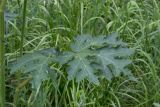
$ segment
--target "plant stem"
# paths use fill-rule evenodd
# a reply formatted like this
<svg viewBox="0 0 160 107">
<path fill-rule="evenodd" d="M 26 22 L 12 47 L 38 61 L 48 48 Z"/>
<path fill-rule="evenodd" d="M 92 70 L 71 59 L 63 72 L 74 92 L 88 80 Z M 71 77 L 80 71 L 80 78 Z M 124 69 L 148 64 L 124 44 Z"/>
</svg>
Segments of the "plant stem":
<svg viewBox="0 0 160 107">
<path fill-rule="evenodd" d="M 26 10 L 27 4 L 27 0 L 24 0 L 23 9 L 23 17 L 22 21 L 23 19 L 22 24 L 22 33 L 21 38 L 20 51 L 20 55 L 24 54 L 23 53 L 23 45 L 25 34 L 25 32 L 26 28 L 25 30 L 26 22 Z"/>
<path fill-rule="evenodd" d="M 5 63 L 4 58 L 4 53 L 5 55 L 4 50 L 4 30 L 5 32 L 4 26 L 5 28 L 4 23 L 4 13 L 5 1 L 7 0 L 1 0 L 0 3 L 0 107 L 5 107 L 5 65 L 4 61 Z"/>
<path fill-rule="evenodd" d="M 81 24 L 80 22 L 81 28 L 81 34 L 83 34 L 83 8 L 84 10 L 83 0 L 81 3 Z"/>
</svg>

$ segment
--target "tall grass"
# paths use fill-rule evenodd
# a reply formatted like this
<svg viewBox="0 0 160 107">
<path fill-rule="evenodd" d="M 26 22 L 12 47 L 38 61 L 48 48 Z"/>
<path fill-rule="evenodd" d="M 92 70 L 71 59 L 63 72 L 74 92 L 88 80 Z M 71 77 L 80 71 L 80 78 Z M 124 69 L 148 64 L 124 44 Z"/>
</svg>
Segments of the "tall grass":
<svg viewBox="0 0 160 107">
<path fill-rule="evenodd" d="M 26 5 L 24 1 L 19 2 L 10 0 L 8 2 L 7 9 L 12 13 L 16 13 L 19 15 L 14 22 L 10 20 L 9 33 L 6 37 L 7 41 L 6 47 L 7 47 L 6 54 L 7 62 L 14 60 L 19 53 L 22 53 L 22 48 L 24 48 L 23 52 L 27 53 L 44 48 L 53 47 L 59 48 L 60 50 L 67 50 L 70 43 L 73 39 L 74 36 L 81 34 L 103 35 L 118 31 L 123 41 L 127 42 L 130 48 L 136 49 L 136 52 L 132 58 L 133 62 L 130 67 L 134 75 L 137 79 L 136 83 L 124 77 L 115 78 L 110 82 L 105 80 L 101 80 L 101 85 L 99 86 L 94 85 L 84 80 L 80 83 L 76 83 L 75 81 L 68 81 L 65 72 L 62 67 L 54 64 L 50 66 L 57 71 L 56 74 L 52 74 L 51 80 L 44 82 L 38 90 L 32 90 L 30 85 L 27 82 L 23 87 L 19 88 L 19 92 L 16 100 L 16 104 L 12 103 L 15 101 L 14 96 L 16 89 L 26 80 L 25 76 L 20 73 L 13 75 L 7 74 L 7 89 L 6 91 L 7 101 L 9 105 L 21 107 L 21 106 L 30 107 L 106 107 L 152 107 L 154 102 L 160 103 L 160 81 L 159 76 L 160 72 L 160 39 L 159 35 L 160 19 L 160 0 L 83 0 L 45 0 L 28 0 Z M 18 48 L 20 43 L 21 49 Z M 19 26 L 21 23 L 23 27 Z M 25 12 L 25 6 L 27 7 Z"/>
<path fill-rule="evenodd" d="M 5 107 L 5 66 L 4 68 L 5 64 L 5 62 L 4 55 L 5 53 L 4 50 L 5 52 L 4 47 L 4 40 L 5 42 L 4 37 L 4 33 L 5 29 L 3 28 L 5 28 L 4 23 L 4 12 L 5 4 L 5 0 L 1 0 L 0 3 L 0 105 L 1 107 Z"/>
</svg>

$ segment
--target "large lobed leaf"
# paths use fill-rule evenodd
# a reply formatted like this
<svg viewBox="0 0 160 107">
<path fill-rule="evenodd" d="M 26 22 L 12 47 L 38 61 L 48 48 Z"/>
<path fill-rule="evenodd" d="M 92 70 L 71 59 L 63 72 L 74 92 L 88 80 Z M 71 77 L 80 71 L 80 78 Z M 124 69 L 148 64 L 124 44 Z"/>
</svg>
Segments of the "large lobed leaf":
<svg viewBox="0 0 160 107">
<path fill-rule="evenodd" d="M 56 53 L 55 49 L 43 49 L 45 50 L 41 50 L 30 54 L 26 54 L 19 58 L 14 63 L 13 61 L 10 65 L 11 72 L 12 74 L 19 70 L 25 71 L 23 72 L 29 74 L 32 76 L 32 82 L 31 80 L 32 86 L 32 88 L 38 88 L 38 86 L 40 86 L 42 82 L 43 81 L 48 79 L 48 71 L 50 71 L 50 69 L 48 65 L 49 63 L 53 61 L 53 58 Z"/>
<path fill-rule="evenodd" d="M 66 64 L 68 65 L 67 69 L 68 73 L 68 79 L 71 80 L 75 78 L 79 82 L 84 79 L 86 78 L 87 79 L 91 82 L 97 84 L 99 84 L 98 76 L 96 75 L 97 71 L 101 71 L 104 76 L 105 74 L 106 79 L 111 80 L 113 77 L 118 76 L 122 73 L 126 75 L 131 76 L 131 75 L 130 71 L 125 67 L 132 62 L 128 59 L 128 55 L 129 57 L 133 52 L 133 51 L 127 48 L 125 43 L 120 40 L 117 39 L 118 34 L 116 33 L 114 33 L 108 36 L 103 36 L 93 37 L 89 35 L 81 35 L 76 37 L 74 41 L 75 42 L 71 44 L 71 51 L 67 52 L 65 52 L 61 55 L 59 56 L 57 61 L 61 64 Z"/>
<path fill-rule="evenodd" d="M 28 74 L 32 75 L 33 78 L 31 82 L 33 88 L 37 88 L 41 83 L 43 81 L 47 79 L 48 79 L 48 71 L 50 71 L 50 69 L 48 65 L 52 62 L 57 62 L 61 64 L 62 65 L 66 64 L 67 65 L 68 77 L 69 80 L 73 80 L 75 77 L 78 83 L 79 82 L 84 79 L 88 79 L 91 83 L 99 84 L 99 82 L 97 74 L 102 74 L 110 81 L 113 77 L 120 76 L 121 73 L 130 77 L 132 77 L 132 75 L 130 71 L 126 68 L 127 65 L 131 63 L 132 62 L 128 58 L 132 53 L 133 55 L 133 51 L 127 48 L 125 43 L 120 40 L 117 39 L 118 33 L 114 33 L 108 36 L 101 36 L 95 37 L 88 35 L 81 35 L 76 37 L 71 45 L 71 51 L 65 52 L 61 54 L 58 55 L 55 49 L 46 49 L 32 53 L 33 54 L 26 54 L 22 57 L 17 60 L 16 62 L 12 63 L 11 69 L 11 73 L 13 73 L 19 70 L 21 70 Z"/>
</svg>

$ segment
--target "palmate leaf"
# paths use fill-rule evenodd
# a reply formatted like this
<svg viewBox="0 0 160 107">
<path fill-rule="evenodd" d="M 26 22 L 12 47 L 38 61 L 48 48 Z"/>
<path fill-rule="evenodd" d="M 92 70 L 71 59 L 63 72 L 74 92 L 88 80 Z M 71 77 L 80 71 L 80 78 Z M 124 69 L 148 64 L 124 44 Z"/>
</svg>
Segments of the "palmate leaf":
<svg viewBox="0 0 160 107">
<path fill-rule="evenodd" d="M 114 76 L 119 76 L 121 73 L 122 71 L 124 75 L 125 74 L 131 75 L 129 70 L 125 68 L 125 67 L 131 63 L 131 60 L 124 58 L 127 56 L 129 56 L 134 52 L 127 48 L 116 48 L 118 49 L 110 48 L 103 48 L 105 49 L 101 49 L 99 53 L 98 52 L 97 56 L 100 61 L 101 66 L 102 65 L 101 69 L 108 80 L 112 80 L 110 79 Z M 112 68 L 109 68 L 109 65 L 112 65 Z M 120 58 L 117 58 L 118 57 Z M 108 75 L 109 74 L 111 75 Z"/>
<path fill-rule="evenodd" d="M 18 59 L 18 60 L 11 63 L 10 62 L 10 66 L 11 72 L 12 74 L 19 70 L 21 70 L 25 73 L 30 74 L 32 77 L 32 82 L 31 80 L 32 88 L 38 88 L 38 86 L 40 86 L 42 82 L 43 81 L 48 79 L 48 71 L 50 71 L 51 70 L 48 65 L 49 63 L 53 61 L 54 56 L 56 53 L 55 49 L 43 49 L 45 50 L 41 50 L 30 54 L 26 54 L 19 58 Z"/>
<path fill-rule="evenodd" d="M 106 79 L 111 80 L 113 77 L 118 76 L 122 73 L 126 75 L 131 75 L 130 71 L 125 67 L 132 62 L 128 59 L 128 55 L 129 57 L 132 53 L 133 55 L 133 51 L 127 48 L 125 43 L 120 40 L 117 39 L 118 34 L 116 33 L 114 33 L 108 36 L 103 36 L 93 37 L 89 35 L 81 35 L 76 37 L 73 44 L 71 44 L 71 51 L 67 52 L 64 52 L 61 56 L 60 54 L 57 61 L 61 64 L 66 64 L 68 65 L 67 69 L 68 73 L 68 79 L 71 80 L 75 78 L 76 78 L 77 82 L 79 82 L 84 79 L 88 79 L 91 82 L 97 84 L 99 84 L 98 76 L 96 75 L 97 71 L 101 71 L 102 74 L 105 75 Z"/>
<path fill-rule="evenodd" d="M 99 84 L 98 76 L 95 74 L 100 74 L 99 71 L 106 77 L 106 79 L 110 80 L 114 77 L 118 76 L 122 73 L 130 77 L 132 76 L 131 72 L 126 68 L 127 65 L 131 63 L 132 62 L 128 58 L 132 53 L 133 55 L 133 51 L 127 48 L 125 43 L 120 40 L 117 39 L 118 33 L 114 33 L 108 36 L 103 36 L 93 37 L 89 35 L 85 35 L 77 36 L 74 40 L 74 41 L 71 45 L 71 51 L 65 52 L 61 53 L 63 54 L 58 54 L 56 50 L 54 49 L 46 49 L 32 53 L 33 54 L 26 54 L 13 63 L 11 63 L 11 73 L 14 73 L 19 70 L 24 71 L 24 73 L 30 74 L 32 77 L 32 81 L 31 81 L 33 89 L 34 88 L 36 88 L 41 85 L 42 81 L 49 79 L 48 78 L 48 74 L 51 70 L 48 65 L 52 62 L 57 62 L 64 66 L 64 64 L 68 65 L 67 69 L 68 73 L 68 79 L 71 80 L 75 78 L 76 78 L 77 82 L 79 82 L 84 79 L 88 79 L 91 83 Z M 54 73 L 49 73 L 52 74 L 56 74 Z"/>
</svg>

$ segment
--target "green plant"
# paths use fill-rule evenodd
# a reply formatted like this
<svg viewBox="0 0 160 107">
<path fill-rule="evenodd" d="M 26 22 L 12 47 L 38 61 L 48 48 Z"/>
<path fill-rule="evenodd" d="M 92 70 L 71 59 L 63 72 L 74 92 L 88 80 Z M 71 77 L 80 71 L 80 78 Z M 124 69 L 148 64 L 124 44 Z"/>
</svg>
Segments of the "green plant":
<svg viewBox="0 0 160 107">
<path fill-rule="evenodd" d="M 5 29 L 4 22 L 4 12 L 6 0 L 1 0 L 0 3 L 0 107 L 5 107 L 5 66 L 4 68 L 5 64 L 5 62 L 4 55 L 5 57 L 4 53 L 5 55 L 4 50 L 4 33 Z"/>
<path fill-rule="evenodd" d="M 42 50 L 35 52 L 31 54 L 27 54 L 20 58 L 9 66 L 11 66 L 11 72 L 12 74 L 19 70 L 21 70 L 25 72 L 27 74 L 29 73 L 30 74 L 32 79 L 31 84 L 32 82 L 32 87 L 33 89 L 37 89 L 41 85 L 42 81 L 47 80 L 48 76 L 49 71 L 50 72 L 54 72 L 49 68 L 49 65 L 52 61 L 53 63 L 54 58 L 56 54 L 56 51 L 53 49 L 46 49 Z"/>
<path fill-rule="evenodd" d="M 133 55 L 133 51 L 127 48 L 125 43 L 120 40 L 118 40 L 118 34 L 116 33 L 111 34 L 113 35 L 105 36 L 101 36 L 93 37 L 89 35 L 81 35 L 76 37 L 74 43 L 71 44 L 71 51 L 66 52 L 62 52 L 62 54 L 57 54 L 55 50 L 47 49 L 30 54 L 27 54 L 20 58 L 12 64 L 11 68 L 11 72 L 13 73 L 19 70 L 21 70 L 25 72 L 25 73 L 29 73 L 32 77 L 32 86 L 37 89 L 40 85 L 42 81 L 47 79 L 47 72 L 54 72 L 49 69 L 49 64 L 53 62 L 57 62 L 64 66 L 64 64 L 68 65 L 67 69 L 66 69 L 68 73 L 68 79 L 72 81 L 75 77 L 78 83 L 86 78 L 91 82 L 99 85 L 99 81 L 97 76 L 102 73 L 97 72 L 101 71 L 105 78 L 111 81 L 112 77 L 115 77 L 120 76 L 121 73 L 128 76 L 133 77 L 131 73 L 131 72 L 125 67 L 131 63 L 132 62 L 128 58 L 132 53 Z M 97 73 L 98 75 L 94 75 Z"/>
<path fill-rule="evenodd" d="M 73 80 L 75 77 L 78 82 L 79 82 L 86 78 L 91 82 L 98 84 L 99 84 L 99 82 L 97 76 L 95 75 L 96 71 L 96 70 L 101 71 L 107 80 L 111 80 L 112 78 L 113 77 L 120 76 L 121 72 L 122 73 L 126 75 L 130 75 L 131 77 L 131 73 L 128 69 L 124 68 L 131 63 L 131 59 L 130 61 L 128 58 L 132 53 L 133 55 L 133 51 L 127 48 L 126 49 L 125 43 L 120 40 L 117 40 L 118 33 L 113 33 L 112 35 L 106 36 L 101 36 L 93 37 L 89 35 L 81 35 L 77 37 L 74 39 L 74 43 L 71 44 L 71 51 L 65 52 L 61 55 L 59 57 L 60 60 L 59 61 L 62 65 L 64 64 L 68 65 L 67 72 L 68 70 L 68 78 L 69 80 Z"/>
<path fill-rule="evenodd" d="M 20 53 L 22 56 L 23 52 L 23 47 L 24 43 L 23 45 L 25 35 L 26 25 L 26 14 L 27 4 L 27 0 L 24 0 L 23 7 L 23 14 L 22 27 L 21 40 L 20 49 Z"/>
<path fill-rule="evenodd" d="M 17 17 L 13 20 L 8 22 L 8 33 L 5 37 L 6 42 L 6 52 L 5 56 L 6 60 L 6 64 L 15 60 L 18 62 L 22 59 L 17 57 L 21 51 L 20 47 L 24 47 L 23 52 L 28 60 L 26 64 L 31 66 L 35 65 L 40 66 L 44 65 L 44 68 L 52 72 L 43 72 L 43 79 L 41 78 L 33 80 L 36 76 L 32 74 L 39 71 L 39 69 L 33 70 L 34 69 L 29 70 L 27 66 L 19 67 L 23 69 L 14 72 L 14 76 L 10 74 L 6 68 L 6 100 L 7 106 L 16 106 L 20 107 L 23 106 L 34 107 L 38 106 L 45 107 L 80 107 L 84 106 L 89 107 L 150 107 L 159 103 L 160 99 L 160 82 L 159 78 L 160 70 L 160 32 L 159 28 L 160 24 L 160 1 L 158 0 L 77 0 L 27 0 L 26 18 L 25 31 L 23 39 L 23 46 L 19 44 L 22 43 L 21 35 L 22 26 L 18 26 L 23 22 L 24 6 L 24 0 L 7 0 L 7 11 L 10 13 L 16 13 Z M 99 57 L 97 57 L 101 49 L 105 51 L 108 47 L 99 48 L 102 46 L 91 46 L 92 48 L 79 49 L 78 52 L 74 50 L 70 44 L 77 46 L 77 39 L 83 34 L 100 35 L 105 35 L 117 30 L 119 34 L 118 38 L 123 40 L 131 48 L 136 50 L 133 56 L 129 58 L 134 62 L 130 64 L 129 68 L 135 76 L 138 81 L 134 82 L 124 76 L 120 76 L 117 78 L 112 78 L 113 75 L 109 76 L 110 78 L 104 75 L 103 68 Z M 92 67 L 92 72 L 90 72 L 93 76 L 97 78 L 98 82 L 91 81 L 86 73 L 80 78 L 86 78 L 77 83 L 79 77 L 78 74 L 82 72 L 81 68 L 85 69 L 81 63 L 79 65 L 75 64 L 79 68 L 72 72 L 73 64 L 74 62 L 83 62 L 74 58 L 80 59 L 81 58 L 85 61 L 89 62 L 88 67 Z M 38 50 L 46 48 L 55 47 L 62 51 L 60 53 L 47 56 L 41 54 L 37 54 Z M 112 74 L 115 70 L 113 65 L 110 64 L 106 67 Z M 31 57 L 35 57 L 40 61 L 42 61 L 42 63 L 37 62 L 33 64 Z M 117 50 L 125 47 L 115 45 L 110 49 Z M 95 36 L 91 37 L 88 35 L 84 35 L 88 38 L 100 38 L 100 36 Z M 91 55 L 87 53 L 83 54 L 84 49 L 94 54 Z M 71 54 L 71 59 L 67 60 L 64 56 L 66 56 Z M 35 87 L 35 81 L 39 81 L 37 86 Z M 45 61 L 48 66 L 41 64 Z M 71 73 L 75 74 L 73 77 L 69 76 Z M 80 36 L 74 38 L 74 35 L 80 35 Z M 122 59 L 128 60 L 128 58 L 122 57 Z M 93 82 L 99 84 L 99 85 L 92 84 Z M 47 59 L 52 59 L 51 63 Z M 116 56 L 116 60 L 120 59 Z M 33 88 L 37 88 L 36 92 Z M 128 71 L 127 67 L 124 68 Z M 66 61 L 62 60 L 60 59 L 65 59 Z"/>
</svg>

